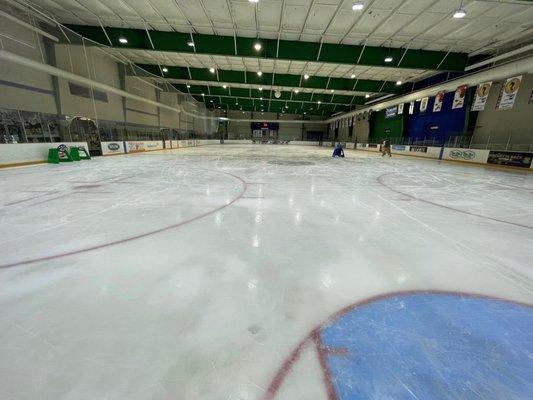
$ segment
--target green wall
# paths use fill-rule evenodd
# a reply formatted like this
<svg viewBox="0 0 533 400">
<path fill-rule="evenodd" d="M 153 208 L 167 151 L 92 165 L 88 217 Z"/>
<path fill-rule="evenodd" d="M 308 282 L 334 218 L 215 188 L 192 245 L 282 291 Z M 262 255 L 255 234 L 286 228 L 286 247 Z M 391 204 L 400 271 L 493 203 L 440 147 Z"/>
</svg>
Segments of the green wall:
<svg viewBox="0 0 533 400">
<path fill-rule="evenodd" d="M 385 118 L 385 110 L 372 113 L 370 124 L 370 142 L 379 142 L 386 138 L 392 138 L 403 137 L 404 125 L 404 119 L 403 115 L 396 116 L 392 118 Z"/>
</svg>

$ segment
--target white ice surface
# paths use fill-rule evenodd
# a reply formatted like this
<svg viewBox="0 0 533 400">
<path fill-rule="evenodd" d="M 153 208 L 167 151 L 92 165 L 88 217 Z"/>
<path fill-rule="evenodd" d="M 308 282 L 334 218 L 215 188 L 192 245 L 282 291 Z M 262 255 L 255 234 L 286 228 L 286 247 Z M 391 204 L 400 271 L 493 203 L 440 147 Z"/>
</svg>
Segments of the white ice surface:
<svg viewBox="0 0 533 400">
<path fill-rule="evenodd" d="M 341 308 L 374 295 L 413 289 L 434 289 L 480 293 L 533 304 L 533 174 L 404 157 L 382 158 L 374 153 L 347 151 L 347 159 L 330 159 L 330 149 L 278 146 L 225 145 L 95 159 L 78 163 L 0 170 L 0 266 L 0 340 L 0 399 L 128 399 L 261 400 L 272 379 L 290 352 L 311 330 Z M 283 399 L 301 398 L 301 381 L 292 374 L 279 392 Z M 308 368 L 294 368 L 321 380 L 316 361 Z M 310 165 L 282 165 L 305 160 Z"/>
</svg>

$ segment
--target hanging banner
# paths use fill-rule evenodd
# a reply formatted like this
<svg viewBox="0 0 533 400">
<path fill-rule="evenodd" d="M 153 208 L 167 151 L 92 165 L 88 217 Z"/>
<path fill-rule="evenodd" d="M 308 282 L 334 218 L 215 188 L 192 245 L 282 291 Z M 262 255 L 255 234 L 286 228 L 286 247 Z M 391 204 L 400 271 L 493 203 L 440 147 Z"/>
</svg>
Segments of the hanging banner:
<svg viewBox="0 0 533 400">
<path fill-rule="evenodd" d="M 425 97 L 421 99 L 420 110 L 420 112 L 425 112 L 427 109 L 429 97 Z"/>
<path fill-rule="evenodd" d="M 512 109 L 518 92 L 521 84 L 522 76 L 518 76 L 507 79 L 502 88 L 497 108 L 500 110 L 505 110 Z"/>
<path fill-rule="evenodd" d="M 400 103 L 398 106 L 398 115 L 402 115 L 404 111 L 404 103 Z"/>
<path fill-rule="evenodd" d="M 394 107 L 390 107 L 386 109 L 385 116 L 385 118 L 392 118 L 396 116 L 397 108 L 395 105 Z"/>
<path fill-rule="evenodd" d="M 415 102 L 410 102 L 409 109 L 409 114 L 411 115 L 415 114 L 414 113 Z"/>
<path fill-rule="evenodd" d="M 433 112 L 439 112 L 443 109 L 442 108 L 445 92 L 443 91 L 441 91 L 436 94 L 435 101 L 433 107 Z"/>
<path fill-rule="evenodd" d="M 492 83 L 493 82 L 484 82 L 486 83 L 481 83 L 477 88 L 475 97 L 474 102 L 472 106 L 472 111 L 482 111 L 486 108 L 485 107 L 488 97 Z"/>
<path fill-rule="evenodd" d="M 467 85 L 462 85 L 457 88 L 454 97 L 453 102 L 452 109 L 459 109 L 463 107 L 464 105 L 467 88 Z"/>
</svg>

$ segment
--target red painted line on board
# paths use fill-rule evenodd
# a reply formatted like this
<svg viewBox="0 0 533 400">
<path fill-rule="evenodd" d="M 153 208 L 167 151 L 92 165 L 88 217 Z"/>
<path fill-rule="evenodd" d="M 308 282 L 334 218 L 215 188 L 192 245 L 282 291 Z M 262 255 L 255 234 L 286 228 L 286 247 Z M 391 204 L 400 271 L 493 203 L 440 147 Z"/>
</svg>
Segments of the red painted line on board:
<svg viewBox="0 0 533 400">
<path fill-rule="evenodd" d="M 532 226 L 525 225 L 492 217 L 456 208 L 416 197 L 410 194 L 403 192 L 392 187 L 383 182 L 383 178 L 386 176 L 393 174 L 394 173 L 386 173 L 379 176 L 377 180 L 381 185 L 396 193 L 406 196 L 414 200 L 423 202 L 438 207 L 472 216 L 510 225 L 533 230 Z"/>
<path fill-rule="evenodd" d="M 0 265 L 0 269 L 9 268 L 24 265 L 66 257 L 113 246 L 144 238 L 150 236 L 170 230 L 175 229 L 213 214 L 233 204 L 237 201 L 242 198 L 247 189 L 247 183 L 241 178 L 228 172 L 218 171 L 219 172 L 237 179 L 242 185 L 242 189 L 240 193 L 230 201 L 222 205 L 204 213 L 183 221 L 161 228 L 122 239 L 67 252 L 60 253 L 47 256 Z"/>
</svg>

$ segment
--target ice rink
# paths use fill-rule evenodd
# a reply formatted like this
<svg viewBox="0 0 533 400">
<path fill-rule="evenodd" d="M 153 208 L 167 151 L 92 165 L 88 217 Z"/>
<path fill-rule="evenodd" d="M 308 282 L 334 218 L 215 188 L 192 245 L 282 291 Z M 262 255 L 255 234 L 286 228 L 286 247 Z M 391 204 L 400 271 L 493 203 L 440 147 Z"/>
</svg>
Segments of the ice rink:
<svg viewBox="0 0 533 400">
<path fill-rule="evenodd" d="M 525 399 L 533 393 L 533 200 L 533 177 L 531 173 L 398 156 L 384 159 L 375 153 L 348 151 L 346 159 L 331 159 L 331 149 L 299 146 L 217 145 L 178 150 L 102 158 L 76 163 L 0 170 L 0 399 L 84 399 L 291 400 L 318 399 Z M 472 368 L 465 368 L 460 377 L 449 374 L 446 368 L 463 361 L 458 354 L 471 354 Z M 357 382 L 368 381 L 373 368 L 380 368 L 382 386 L 363 387 Z M 434 369 L 423 378 L 415 378 L 408 362 L 415 363 L 421 375 L 428 364 Z M 479 378 L 480 367 L 488 369 L 491 379 Z M 390 359 L 400 364 L 385 374 Z M 381 339 L 381 354 L 370 339 Z M 404 354 L 412 354 L 412 341 L 417 350 L 411 361 Z M 364 364 L 363 375 L 353 372 Z"/>
</svg>

